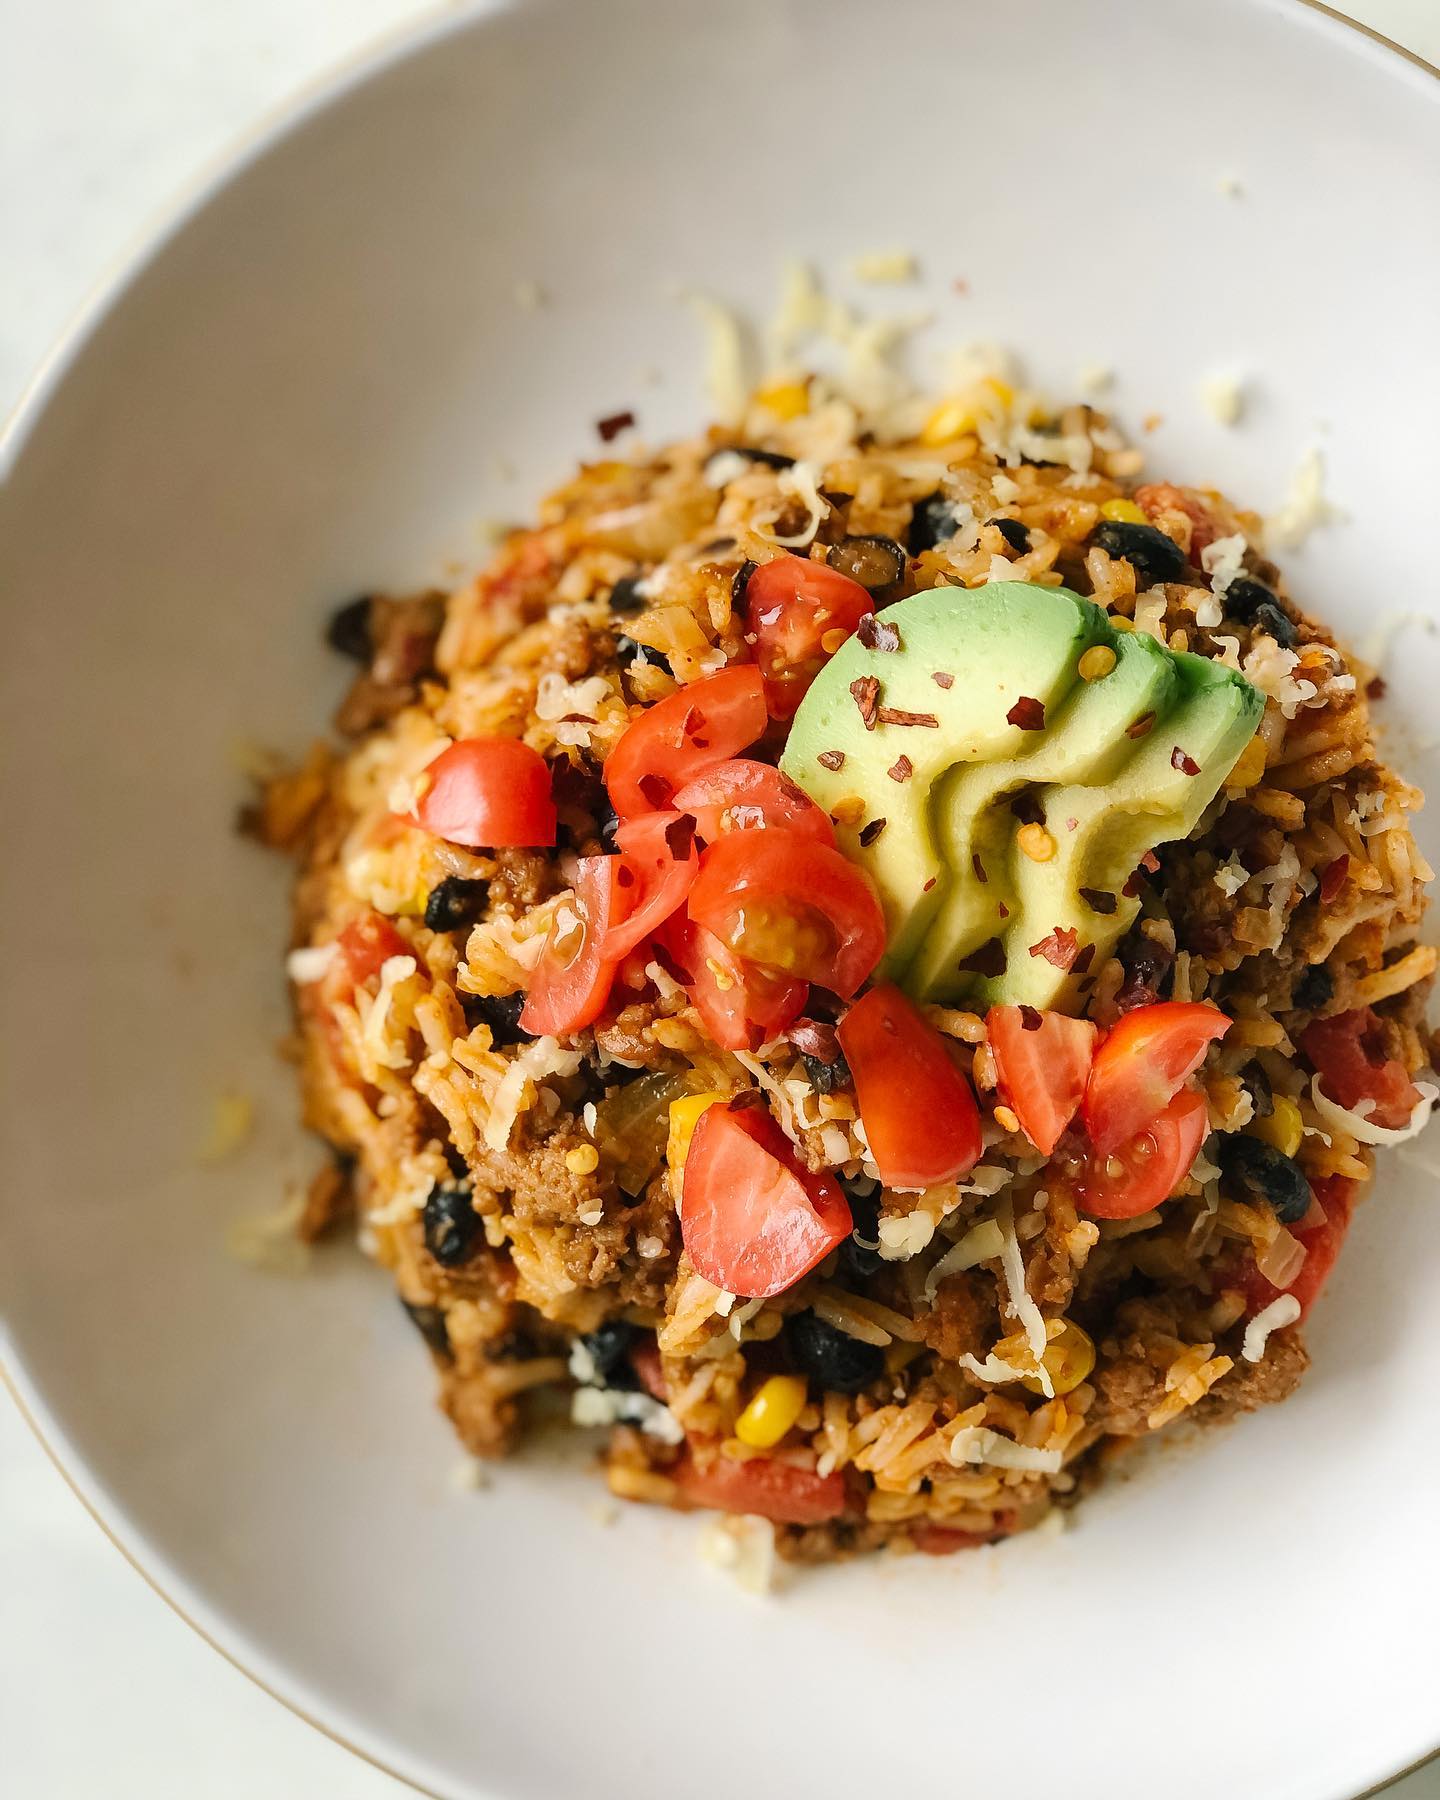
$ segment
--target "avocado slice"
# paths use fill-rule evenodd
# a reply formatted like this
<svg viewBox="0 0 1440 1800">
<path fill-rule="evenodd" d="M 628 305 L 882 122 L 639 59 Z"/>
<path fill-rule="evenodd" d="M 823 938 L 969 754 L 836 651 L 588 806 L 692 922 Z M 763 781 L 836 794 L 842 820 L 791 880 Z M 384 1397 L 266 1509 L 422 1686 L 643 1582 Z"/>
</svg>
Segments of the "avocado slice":
<svg viewBox="0 0 1440 1800">
<path fill-rule="evenodd" d="M 1091 788 L 1111 782 L 1133 756 L 1138 744 L 1127 733 L 1146 718 L 1163 719 L 1170 711 L 1179 686 L 1172 655 L 1149 634 L 1115 633 L 1111 644 L 1116 660 L 1110 672 L 1099 679 L 1079 681 L 1042 733 L 1031 733 L 1020 755 L 1010 760 L 958 769 L 939 788 L 936 829 L 951 878 L 905 981 L 915 995 L 948 1004 L 960 999 L 974 986 L 975 974 L 960 967 L 993 940 L 1008 935 L 1006 920 L 1022 916 L 1015 888 L 1013 846 L 1019 819 L 1008 803 L 1021 791 L 1039 784 L 1069 783 Z M 1042 804 L 1040 795 L 1027 795 L 1032 807 Z"/>
<path fill-rule="evenodd" d="M 902 980 L 951 879 L 935 832 L 934 785 L 959 764 L 990 764 L 1018 757 L 1041 732 L 1028 732 L 1011 716 L 1023 700 L 1051 715 L 1077 681 L 1077 660 L 1091 645 L 1112 639 L 1103 613 L 1094 603 L 1062 588 L 1001 581 L 972 590 L 938 586 L 883 609 L 876 630 L 850 638 L 815 679 L 794 720 L 780 767 L 836 819 L 839 847 L 871 875 L 883 900 L 888 946 L 878 976 Z"/>
<path fill-rule="evenodd" d="M 970 990 L 972 1003 L 1022 1003 L 1041 1009 L 1079 1011 L 1091 972 L 1109 954 L 1140 908 L 1140 898 L 1125 892 L 1142 857 L 1159 844 L 1189 836 L 1258 727 L 1265 697 L 1238 672 L 1208 658 L 1167 651 L 1180 690 L 1175 705 L 1140 739 L 1119 771 L 1093 785 L 1067 784 L 1041 791 L 1042 823 L 1055 843 L 1056 854 L 1040 863 L 1015 850 L 1010 868 L 1018 907 L 1004 939 L 1004 972 L 976 979 Z M 1057 930 L 1075 933 L 1079 965 L 1066 969 L 1031 948 Z M 1113 898 L 1114 911 L 1101 910 Z"/>
</svg>

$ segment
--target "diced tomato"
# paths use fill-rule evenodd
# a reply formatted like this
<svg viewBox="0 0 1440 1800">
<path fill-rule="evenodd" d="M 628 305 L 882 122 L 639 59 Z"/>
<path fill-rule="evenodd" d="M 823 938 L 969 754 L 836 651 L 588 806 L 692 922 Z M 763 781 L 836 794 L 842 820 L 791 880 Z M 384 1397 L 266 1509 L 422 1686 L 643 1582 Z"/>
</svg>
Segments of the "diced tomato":
<svg viewBox="0 0 1440 1800">
<path fill-rule="evenodd" d="M 556 840 L 557 815 L 551 792 L 549 768 L 539 754 L 520 740 L 511 738 L 472 738 L 453 743 L 423 771 L 421 792 L 412 817 L 425 829 L 449 841 L 472 848 L 552 847 Z"/>
<path fill-rule="evenodd" d="M 689 897 L 689 914 L 742 958 L 788 977 L 811 981 L 849 998 L 870 974 L 885 948 L 884 914 L 870 878 L 836 849 L 781 828 L 761 831 L 725 833 L 702 854 L 700 874 Z"/>
<path fill-rule="evenodd" d="M 604 1008 L 614 977 L 616 961 L 604 953 L 605 942 L 614 925 L 625 918 L 625 896 L 618 879 L 623 860 L 616 855 L 580 859 L 576 865 L 573 903 L 561 905 L 551 923 L 544 951 L 532 974 L 519 1022 L 523 1030 L 540 1036 L 573 1033 L 594 1022 Z"/>
<path fill-rule="evenodd" d="M 792 780 L 777 768 L 751 759 L 737 758 L 719 764 L 675 793 L 674 807 L 694 817 L 697 833 L 707 842 L 714 842 L 725 832 L 780 826 L 833 847 L 835 843 L 834 828 L 828 815 Z"/>
<path fill-rule="evenodd" d="M 604 778 L 612 804 L 621 818 L 672 808 L 674 792 L 712 767 L 736 756 L 765 732 L 767 720 L 761 676 L 755 667 L 741 664 L 695 682 L 651 706 L 632 720 L 605 761 Z"/>
<path fill-rule="evenodd" d="M 917 1550 L 928 1555 L 947 1555 L 960 1551 L 984 1546 L 994 1541 L 993 1535 L 962 1530 L 929 1523 L 920 1523 L 911 1527 L 910 1536 Z"/>
<path fill-rule="evenodd" d="M 858 1108 L 876 1167 L 886 1186 L 917 1189 L 953 1180 L 969 1171 L 981 1155 L 982 1139 L 978 1110 L 968 1081 L 952 1060 L 943 1038 L 894 985 L 874 987 L 848 1011 L 837 1026 L 840 1044 L 854 1079 Z"/>
<path fill-rule="evenodd" d="M 840 1516 L 845 1509 L 845 1480 L 838 1470 L 826 1476 L 766 1456 L 740 1461 L 718 1454 L 703 1463 L 688 1453 L 672 1473 L 681 1494 L 693 1506 L 711 1508 L 732 1514 L 754 1514 L 780 1524 L 817 1525 Z"/>
<path fill-rule="evenodd" d="M 680 812 L 658 812 L 622 822 L 615 833 L 620 865 L 615 878 L 622 892 L 623 918 L 610 924 L 600 951 L 605 960 L 618 961 L 654 932 L 681 907 L 699 871 L 699 859 L 690 819 Z"/>
<path fill-rule="evenodd" d="M 1401 1062 L 1385 1055 L 1382 1021 L 1368 1007 L 1313 1021 L 1300 1036 L 1299 1047 L 1319 1073 L 1325 1094 L 1348 1111 L 1367 1100 L 1375 1103 L 1368 1116 L 1370 1122 L 1384 1129 L 1397 1130 L 1406 1127 L 1421 1096 Z"/>
<path fill-rule="evenodd" d="M 1207 1105 L 1205 1095 L 1196 1089 L 1184 1089 L 1136 1135 L 1109 1152 L 1092 1150 L 1078 1177 L 1075 1204 L 1080 1212 L 1102 1219 L 1125 1219 L 1147 1212 L 1171 1196 L 1192 1167 L 1207 1132 Z"/>
<path fill-rule="evenodd" d="M 1135 491 L 1135 502 L 1151 517 L 1166 511 L 1179 511 L 1191 519 L 1192 531 L 1189 561 L 1198 569 L 1202 551 L 1217 539 L 1219 532 L 1213 516 L 1198 498 L 1169 483 L 1145 484 Z"/>
<path fill-rule="evenodd" d="M 343 928 L 336 938 L 341 956 L 333 966 L 342 978 L 341 985 L 358 986 L 379 975 L 382 965 L 392 957 L 412 954 L 411 947 L 388 920 L 374 911 L 369 911 Z"/>
<path fill-rule="evenodd" d="M 837 631 L 848 637 L 876 604 L 865 587 L 826 565 L 786 553 L 753 570 L 745 591 L 745 604 L 770 715 L 781 722 L 792 719 L 806 691 L 839 643 L 825 644 L 826 635 Z"/>
<path fill-rule="evenodd" d="M 1296 1225 L 1290 1229 L 1306 1250 L 1305 1260 L 1287 1291 L 1300 1303 L 1302 1320 L 1307 1316 L 1333 1268 L 1350 1224 L 1358 1182 L 1339 1176 L 1311 1181 L 1312 1192 L 1324 1217 L 1312 1223 Z M 1280 1296 L 1281 1291 L 1262 1275 L 1250 1257 L 1236 1280 L 1246 1296 L 1247 1314 L 1253 1316 Z M 1227 1285 L 1217 1279 L 1217 1286 Z"/>
<path fill-rule="evenodd" d="M 655 1398 L 664 1401 L 668 1398 L 668 1386 L 664 1378 L 658 1344 L 653 1336 L 646 1336 L 633 1345 L 629 1354 L 630 1363 L 643 1388 Z"/>
<path fill-rule="evenodd" d="M 853 1220 L 844 1194 L 834 1177 L 805 1170 L 789 1140 L 763 1105 L 735 1105 L 710 1105 L 697 1123 L 686 1158 L 681 1209 L 682 1238 L 694 1268 L 707 1280 L 732 1293 L 749 1298 L 769 1297 L 789 1289 L 850 1234 Z"/>
<path fill-rule="evenodd" d="M 1092 1023 L 1049 1011 L 1013 1005 L 992 1007 L 987 1017 L 988 1040 L 995 1059 L 1000 1092 L 1035 1147 L 1048 1157 L 1080 1106 L 1095 1053 L 1097 1029 Z"/>
<path fill-rule="evenodd" d="M 1224 1036 L 1232 1022 L 1215 1007 L 1204 1003 L 1161 1002 L 1127 1011 L 1104 1041 L 1094 1059 L 1083 1102 L 1084 1123 L 1095 1149 L 1102 1154 L 1130 1141 L 1160 1114 L 1202 1061 L 1210 1042 Z"/>
<path fill-rule="evenodd" d="M 678 913 L 662 929 L 661 940 L 677 967 L 693 1002 L 715 1043 L 723 1049 L 753 1051 L 782 1032 L 801 1014 L 809 992 L 808 982 L 779 975 L 743 961 L 709 932 Z"/>
</svg>

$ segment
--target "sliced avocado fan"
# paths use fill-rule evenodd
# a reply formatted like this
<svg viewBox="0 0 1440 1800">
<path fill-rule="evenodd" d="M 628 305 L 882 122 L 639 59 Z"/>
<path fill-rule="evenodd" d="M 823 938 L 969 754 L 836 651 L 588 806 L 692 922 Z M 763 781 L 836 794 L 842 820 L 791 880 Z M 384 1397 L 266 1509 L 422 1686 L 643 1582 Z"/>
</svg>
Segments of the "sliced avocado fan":
<svg viewBox="0 0 1440 1800">
<path fill-rule="evenodd" d="M 889 942 L 879 973 L 921 999 L 1079 1010 L 1097 963 L 1108 955 L 1139 909 L 1134 872 L 1148 850 L 1191 833 L 1259 724 L 1264 697 L 1236 671 L 1204 658 L 1170 651 L 1148 635 L 1116 630 L 1095 604 L 1064 589 L 1004 581 L 973 590 L 937 587 L 880 612 L 876 627 L 850 639 L 817 678 L 795 717 L 781 767 L 835 818 L 839 845 L 873 877 L 884 904 Z M 1097 646 L 1114 653 L 1106 658 L 1080 659 Z"/>
</svg>

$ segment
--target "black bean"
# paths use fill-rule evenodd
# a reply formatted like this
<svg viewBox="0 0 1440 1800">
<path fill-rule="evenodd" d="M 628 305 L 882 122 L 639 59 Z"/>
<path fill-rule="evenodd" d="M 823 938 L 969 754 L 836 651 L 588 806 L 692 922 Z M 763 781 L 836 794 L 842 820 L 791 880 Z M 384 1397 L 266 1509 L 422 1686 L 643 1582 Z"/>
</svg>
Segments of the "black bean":
<svg viewBox="0 0 1440 1800">
<path fill-rule="evenodd" d="M 1300 1221 L 1309 1210 L 1312 1199 L 1309 1183 L 1299 1166 L 1282 1152 L 1258 1138 L 1232 1133 L 1218 1138 L 1217 1160 L 1224 1180 L 1246 1201 L 1268 1205 L 1282 1224 L 1291 1225 Z"/>
<path fill-rule="evenodd" d="M 362 596 L 341 605 L 332 613 L 325 631 L 325 639 L 328 645 L 337 652 L 362 664 L 368 664 L 372 655 L 371 620 L 372 602 L 370 596 Z"/>
<path fill-rule="evenodd" d="M 907 567 L 906 551 L 895 540 L 880 536 L 849 536 L 829 548 L 826 559 L 830 566 L 874 593 L 882 592 L 902 579 Z"/>
<path fill-rule="evenodd" d="M 609 597 L 609 605 L 612 612 L 619 614 L 632 614 L 643 610 L 647 603 L 646 597 L 638 591 L 643 578 L 638 576 L 625 576 L 616 581 Z"/>
<path fill-rule="evenodd" d="M 647 663 L 660 669 L 669 674 L 674 674 L 668 658 L 658 650 L 642 644 L 623 634 L 617 634 L 615 647 L 617 658 L 628 667 L 638 663 Z"/>
<path fill-rule="evenodd" d="M 1258 1119 L 1272 1116 L 1274 1111 L 1273 1093 L 1269 1079 L 1261 1067 L 1256 1063 L 1247 1070 L 1245 1077 L 1245 1085 L 1252 1097 L 1253 1116 Z"/>
<path fill-rule="evenodd" d="M 1118 953 L 1125 973 L 1125 980 L 1115 999 L 1116 1008 L 1122 1012 L 1158 1001 L 1169 986 L 1173 976 L 1174 952 L 1142 932 L 1135 932 L 1122 944 Z"/>
<path fill-rule="evenodd" d="M 598 1385 L 614 1388 L 635 1388 L 638 1384 L 628 1355 L 638 1334 L 637 1328 L 623 1320 L 615 1319 L 606 1322 L 595 1330 L 580 1337 L 579 1341 L 594 1363 Z"/>
<path fill-rule="evenodd" d="M 867 1247 L 877 1242 L 879 1210 L 878 1190 L 867 1186 L 869 1191 L 861 1190 L 856 1182 L 841 1181 L 852 1215 L 852 1234 L 839 1247 L 839 1270 L 861 1277 L 873 1274 L 883 1263 L 877 1249 Z M 858 1242 L 863 1237 L 865 1244 Z"/>
<path fill-rule="evenodd" d="M 837 1053 L 834 1060 L 828 1063 L 817 1057 L 802 1053 L 802 1061 L 812 1086 L 818 1095 L 827 1095 L 837 1090 L 851 1090 L 853 1086 L 853 1075 L 842 1053 Z"/>
<path fill-rule="evenodd" d="M 427 899 L 424 915 L 424 925 L 434 932 L 452 932 L 476 923 L 485 909 L 488 900 L 489 884 L 486 880 L 449 876 L 442 879 L 431 891 Z"/>
<path fill-rule="evenodd" d="M 470 1180 L 470 1170 L 465 1157 L 452 1142 L 445 1147 L 444 1154 L 451 1173 L 457 1184 Z"/>
<path fill-rule="evenodd" d="M 1292 618 L 1277 605 L 1263 604 L 1256 608 L 1252 624 L 1253 630 L 1269 634 L 1282 649 L 1293 649 L 1299 640 L 1298 628 Z"/>
<path fill-rule="evenodd" d="M 884 1355 L 880 1348 L 851 1337 L 811 1312 L 803 1312 L 790 1319 L 786 1332 L 787 1342 L 797 1367 L 824 1391 L 851 1394 L 857 1393 L 879 1378 L 884 1373 Z"/>
<path fill-rule="evenodd" d="M 1334 996 L 1334 978 L 1327 966 L 1322 963 L 1308 966 L 1295 983 L 1292 992 L 1292 1002 L 1295 1007 L 1311 1011 L 1315 1011 L 1327 1004 Z"/>
<path fill-rule="evenodd" d="M 749 581 L 758 566 L 755 562 L 748 560 L 740 566 L 732 580 L 731 588 L 732 607 L 739 608 L 743 606 Z"/>
<path fill-rule="evenodd" d="M 1097 527 L 1090 540 L 1113 558 L 1128 561 L 1142 578 L 1141 585 L 1178 580 L 1186 567 L 1185 556 L 1173 539 L 1154 526 L 1121 521 L 1105 520 Z"/>
<path fill-rule="evenodd" d="M 1027 529 L 1020 521 L 1002 517 L 995 517 L 987 522 L 997 529 L 1010 547 L 1019 554 L 1024 554 L 1030 550 L 1030 537 Z"/>
<path fill-rule="evenodd" d="M 423 1225 L 425 1246 L 434 1259 L 444 1267 L 453 1268 L 467 1262 L 479 1248 L 482 1235 L 482 1223 L 473 1206 L 471 1188 L 445 1185 L 432 1188 L 424 1206 Z"/>
<path fill-rule="evenodd" d="M 485 1345 L 486 1360 L 492 1363 L 510 1361 L 525 1361 L 533 1359 L 537 1355 L 534 1339 L 525 1331 L 517 1329 L 508 1332 L 497 1339 L 492 1340 Z"/>
<path fill-rule="evenodd" d="M 1277 594 L 1266 585 L 1248 576 L 1240 576 L 1231 581 L 1221 597 L 1227 616 L 1240 623 L 1248 624 L 1252 622 L 1257 608 L 1262 605 L 1280 605 Z"/>
<path fill-rule="evenodd" d="M 619 818 L 606 793 L 597 803 L 594 810 L 598 835 L 605 849 L 614 849 L 614 839 L 619 823 Z"/>
<path fill-rule="evenodd" d="M 444 1309 L 436 1306 L 417 1305 L 401 1300 L 404 1310 L 429 1347 L 435 1354 L 448 1360 L 452 1355 Z"/>
<path fill-rule="evenodd" d="M 957 526 L 954 502 L 937 492 L 915 504 L 906 540 L 911 554 L 932 549 L 956 536 Z"/>
<path fill-rule="evenodd" d="M 530 1040 L 533 1035 L 520 1028 L 519 1017 L 525 1002 L 524 993 L 505 996 L 481 996 L 461 992 L 459 997 L 467 1025 L 472 1028 L 482 1021 L 490 1027 L 493 1047 L 500 1048 Z"/>
</svg>

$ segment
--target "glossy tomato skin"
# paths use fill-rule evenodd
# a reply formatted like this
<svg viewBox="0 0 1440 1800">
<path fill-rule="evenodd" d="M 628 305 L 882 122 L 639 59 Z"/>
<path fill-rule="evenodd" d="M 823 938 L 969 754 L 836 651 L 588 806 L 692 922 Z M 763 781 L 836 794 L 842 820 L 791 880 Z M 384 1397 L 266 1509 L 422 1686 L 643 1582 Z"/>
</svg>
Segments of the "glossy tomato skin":
<svg viewBox="0 0 1440 1800">
<path fill-rule="evenodd" d="M 682 1238 L 696 1272 L 726 1291 L 749 1298 L 769 1297 L 789 1289 L 852 1233 L 852 1217 L 843 1192 L 835 1178 L 803 1169 L 791 1144 L 764 1105 L 709 1106 L 696 1125 L 684 1165 L 680 1209 Z"/>
<path fill-rule="evenodd" d="M 1012 1005 L 992 1007 L 987 1017 L 987 1034 L 996 1065 L 1000 1092 L 1035 1147 L 1048 1157 L 1080 1107 L 1095 1052 L 1097 1028 L 1090 1022 L 1047 1011 Z"/>
<path fill-rule="evenodd" d="M 717 765 L 677 792 L 673 803 L 679 811 L 692 815 L 699 837 L 712 844 L 727 832 L 780 827 L 834 848 L 836 838 L 830 817 L 793 780 L 776 767 L 746 758 L 735 758 Z"/>
<path fill-rule="evenodd" d="M 1375 1103 L 1371 1121 L 1384 1129 L 1396 1130 L 1405 1128 L 1421 1095 L 1400 1061 L 1385 1056 L 1382 1022 L 1369 1007 L 1313 1021 L 1300 1036 L 1299 1047 L 1319 1073 L 1324 1093 L 1342 1107 L 1351 1110 L 1367 1099 Z"/>
<path fill-rule="evenodd" d="M 556 842 L 557 815 L 551 792 L 549 769 L 537 752 L 516 738 L 472 738 L 451 743 L 424 771 L 413 817 L 420 826 L 438 836 L 469 848 L 550 847 Z"/>
<path fill-rule="evenodd" d="M 623 917 L 611 922 L 601 946 L 602 957 L 617 962 L 658 929 L 681 907 L 699 871 L 699 860 L 690 819 L 674 811 L 653 813 L 621 822 L 614 835 L 620 865 L 614 876 L 621 891 Z"/>
<path fill-rule="evenodd" d="M 956 1179 L 971 1170 L 982 1151 L 981 1125 L 971 1086 L 951 1059 L 944 1040 L 897 987 L 884 985 L 871 989 L 844 1016 L 837 1027 L 841 1047 L 853 1076 L 859 1112 L 880 1178 L 889 1187 L 917 1189 Z"/>
<path fill-rule="evenodd" d="M 870 975 L 885 947 L 885 926 L 882 908 L 870 878 L 837 850 L 787 829 L 773 828 L 761 831 L 726 833 L 706 849 L 689 902 L 690 917 L 743 957 L 786 976 L 819 984 L 846 998 Z"/>
<path fill-rule="evenodd" d="M 1101 1045 L 1091 1069 L 1082 1106 L 1085 1128 L 1097 1152 L 1105 1153 L 1129 1142 L 1163 1111 L 1204 1058 L 1210 1042 L 1224 1036 L 1232 1023 L 1219 1009 L 1204 1003 L 1163 1002 L 1136 1008 L 1124 1014 Z"/>
<path fill-rule="evenodd" d="M 533 973 L 519 1021 L 522 1030 L 535 1035 L 560 1035 L 578 1032 L 601 1015 L 615 977 L 616 959 L 605 954 L 606 937 L 625 916 L 624 892 L 618 881 L 620 857 L 599 856 L 581 859 L 576 866 L 572 911 L 579 924 L 562 930 L 552 921 L 545 949 Z"/>
<path fill-rule="evenodd" d="M 604 763 L 604 779 L 611 802 L 620 818 L 635 817 L 651 811 L 672 809 L 674 792 L 712 767 L 736 756 L 763 735 L 767 724 L 762 678 L 755 667 L 741 664 L 685 686 L 635 716 Z"/>
<path fill-rule="evenodd" d="M 1092 1148 L 1076 1180 L 1075 1203 L 1079 1211 L 1095 1219 L 1122 1219 L 1136 1217 L 1153 1209 L 1171 1196 L 1192 1167 L 1208 1129 L 1206 1097 L 1199 1090 L 1187 1088 L 1175 1095 L 1161 1113 L 1130 1139 L 1107 1153 Z"/>
<path fill-rule="evenodd" d="M 843 1514 L 846 1501 L 844 1478 L 838 1470 L 827 1476 L 764 1456 L 739 1461 L 718 1454 L 703 1463 L 688 1453 L 672 1473 L 682 1497 L 694 1506 L 711 1508 L 733 1514 L 752 1514 L 780 1523 L 800 1526 L 822 1524 Z"/>
<path fill-rule="evenodd" d="M 336 937 L 340 955 L 332 967 L 339 987 L 355 988 L 378 976 L 385 961 L 396 956 L 412 955 L 411 947 L 388 920 L 372 910 L 347 924 Z"/>
<path fill-rule="evenodd" d="M 660 937 L 712 1039 L 721 1049 L 753 1051 L 785 1030 L 803 1011 L 809 989 L 806 982 L 774 975 L 745 962 L 710 933 L 677 912 L 662 929 Z"/>
<path fill-rule="evenodd" d="M 745 590 L 746 611 L 770 715 L 779 722 L 792 719 L 812 681 L 834 652 L 822 643 L 828 633 L 838 630 L 848 636 L 854 632 L 863 616 L 874 610 L 874 599 L 862 585 L 828 566 L 786 553 L 753 570 Z"/>
</svg>

